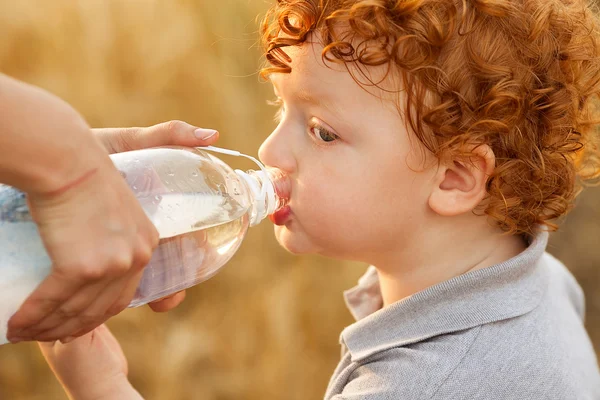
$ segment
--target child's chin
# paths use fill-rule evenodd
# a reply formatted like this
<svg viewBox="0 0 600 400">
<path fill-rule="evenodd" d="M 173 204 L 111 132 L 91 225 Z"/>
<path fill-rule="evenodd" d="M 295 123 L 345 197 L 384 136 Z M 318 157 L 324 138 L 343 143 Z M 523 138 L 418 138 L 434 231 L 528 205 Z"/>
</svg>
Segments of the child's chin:
<svg viewBox="0 0 600 400">
<path fill-rule="evenodd" d="M 292 232 L 284 226 L 275 226 L 275 233 L 276 239 L 281 246 L 289 252 L 296 255 L 314 253 L 315 250 L 308 240 L 300 234 Z"/>
</svg>

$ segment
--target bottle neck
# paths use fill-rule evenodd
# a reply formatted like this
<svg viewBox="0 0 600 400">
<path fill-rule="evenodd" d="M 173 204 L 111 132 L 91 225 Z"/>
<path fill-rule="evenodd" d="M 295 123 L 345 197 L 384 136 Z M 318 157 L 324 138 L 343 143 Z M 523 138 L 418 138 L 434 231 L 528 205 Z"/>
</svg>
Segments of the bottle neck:
<svg viewBox="0 0 600 400">
<path fill-rule="evenodd" d="M 251 160 L 262 169 L 259 171 L 250 170 L 245 172 L 240 170 L 235 171 L 248 188 L 251 196 L 252 203 L 250 213 L 250 226 L 256 225 L 269 215 L 275 212 L 286 205 L 291 193 L 291 184 L 287 175 L 277 168 L 268 168 L 255 158 L 233 150 L 219 148 L 212 146 L 197 148 L 200 150 L 207 150 L 229 155 L 243 157 Z"/>
<path fill-rule="evenodd" d="M 250 193 L 252 205 L 249 211 L 250 215 L 250 226 L 255 226 L 268 216 L 274 213 L 286 205 L 289 198 L 290 190 L 289 179 L 282 171 L 276 168 L 265 168 L 264 170 L 258 171 L 250 170 L 245 172 L 240 170 L 235 171 L 248 188 Z"/>
</svg>

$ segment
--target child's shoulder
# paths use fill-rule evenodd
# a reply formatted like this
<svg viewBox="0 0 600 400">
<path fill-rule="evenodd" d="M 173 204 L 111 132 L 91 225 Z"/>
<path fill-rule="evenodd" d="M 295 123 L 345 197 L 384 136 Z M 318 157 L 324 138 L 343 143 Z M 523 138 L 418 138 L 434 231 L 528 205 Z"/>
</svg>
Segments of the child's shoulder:
<svg viewBox="0 0 600 400">
<path fill-rule="evenodd" d="M 585 299 L 583 290 L 575 278 L 562 262 L 549 253 L 544 253 L 540 261 L 549 272 L 550 280 L 548 290 L 552 295 L 551 299 L 558 306 L 571 306 L 576 310 L 580 318 L 583 320 L 585 311 Z"/>
<path fill-rule="evenodd" d="M 347 352 L 330 383 L 327 399 L 347 399 L 378 400 L 401 398 L 437 400 L 456 398 L 483 399 L 489 400 L 510 398 L 579 399 L 600 399 L 600 376 L 594 351 L 576 311 L 570 312 L 568 317 L 549 316 L 555 308 L 545 303 L 530 312 L 517 317 L 491 322 L 460 331 L 450 332 L 422 340 L 416 336 L 413 343 L 391 347 L 371 353 L 364 358 L 356 357 Z"/>
<path fill-rule="evenodd" d="M 593 350 L 589 344 L 576 343 L 583 337 L 573 338 L 571 345 L 580 349 L 567 348 L 562 342 L 557 348 L 546 347 L 547 338 L 544 333 L 534 329 L 521 329 L 535 321 L 531 320 L 507 329 L 501 323 L 478 326 L 465 331 L 442 335 L 411 345 L 392 348 L 375 354 L 363 360 L 352 362 L 349 352 L 331 381 L 326 399 L 346 399 L 379 400 L 402 398 L 436 400 L 461 398 L 495 400 L 511 398 L 536 399 L 600 399 L 600 379 Z"/>
<path fill-rule="evenodd" d="M 563 264 L 548 253 L 543 253 L 537 264 L 537 268 L 545 273 L 537 277 L 545 284 L 538 286 L 542 290 L 538 305 L 530 311 L 515 317 L 482 324 L 464 356 L 440 386 L 435 398 L 445 399 L 460 394 L 466 398 L 502 399 L 506 398 L 589 399 L 600 398 L 600 375 L 594 349 L 583 324 L 584 302 L 583 292 L 575 279 Z M 524 293 L 514 292 L 513 296 L 528 296 Z"/>
<path fill-rule="evenodd" d="M 458 277 L 363 318 L 343 331 L 341 340 L 347 351 L 331 381 L 327 398 L 376 400 L 392 398 L 431 399 L 464 398 L 500 399 L 511 398 L 600 398 L 600 376 L 594 350 L 583 325 L 583 295 L 580 287 L 562 263 L 546 252 L 547 233 L 538 236 L 524 253 L 502 264 Z"/>
</svg>

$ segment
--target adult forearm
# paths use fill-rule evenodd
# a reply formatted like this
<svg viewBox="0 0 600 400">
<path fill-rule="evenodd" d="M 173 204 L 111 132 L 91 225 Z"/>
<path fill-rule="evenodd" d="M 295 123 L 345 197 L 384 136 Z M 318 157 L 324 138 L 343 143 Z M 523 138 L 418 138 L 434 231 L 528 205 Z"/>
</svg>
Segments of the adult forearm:
<svg viewBox="0 0 600 400">
<path fill-rule="evenodd" d="M 39 88 L 13 79 L 0 73 L 0 182 L 14 186 L 28 192 L 47 193 L 57 191 L 110 161 L 103 148 L 94 137 L 84 119 L 69 105 L 57 97 Z"/>
</svg>

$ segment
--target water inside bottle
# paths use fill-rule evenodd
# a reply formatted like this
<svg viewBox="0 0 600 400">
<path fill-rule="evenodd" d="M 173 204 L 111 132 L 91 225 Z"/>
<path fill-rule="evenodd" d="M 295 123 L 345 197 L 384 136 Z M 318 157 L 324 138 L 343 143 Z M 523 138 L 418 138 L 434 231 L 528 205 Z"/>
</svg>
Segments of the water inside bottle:
<svg viewBox="0 0 600 400">
<path fill-rule="evenodd" d="M 224 203 L 222 196 L 211 196 L 167 195 L 162 197 L 157 209 L 157 214 L 150 216 L 160 233 L 161 239 L 144 271 L 142 279 L 130 307 L 136 307 L 205 281 L 217 273 L 239 247 L 248 228 L 249 220 L 247 209 L 231 198 Z"/>
<path fill-rule="evenodd" d="M 246 209 L 235 200 L 226 196 L 208 193 L 188 194 L 167 193 L 155 195 L 151 200 L 139 199 L 146 213 L 157 229 L 161 238 L 169 238 L 187 232 L 208 228 L 228 222 L 238 218 L 245 213 Z"/>
</svg>

